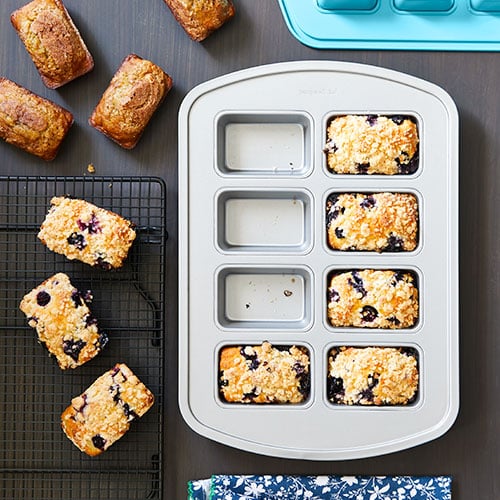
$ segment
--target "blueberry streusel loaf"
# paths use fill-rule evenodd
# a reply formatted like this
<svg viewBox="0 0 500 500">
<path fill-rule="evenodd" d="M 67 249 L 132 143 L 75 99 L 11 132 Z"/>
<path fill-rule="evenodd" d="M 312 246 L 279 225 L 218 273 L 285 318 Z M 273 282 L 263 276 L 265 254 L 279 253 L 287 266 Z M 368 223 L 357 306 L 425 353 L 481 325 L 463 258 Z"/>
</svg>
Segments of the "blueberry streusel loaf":
<svg viewBox="0 0 500 500">
<path fill-rule="evenodd" d="M 64 139 L 73 123 L 73 116 L 71 112 L 52 102 L 37 95 L 25 88 L 5 78 L 0 77 L 0 138 L 13 145 L 29 153 L 48 161 L 55 158 Z"/>
<path fill-rule="evenodd" d="M 110 370 L 102 375 L 79 396 L 74 398 L 61 416 L 61 422 L 63 430 L 69 439 L 82 451 L 91 456 L 99 455 L 125 434 L 128 430 L 132 421 L 142 416 L 150 409 L 154 402 L 154 396 L 150 391 L 134 374 L 124 363 L 118 363 Z"/>
<path fill-rule="evenodd" d="M 64 5 L 61 0 L 34 0 L 11 14 L 11 21 L 26 49 L 40 74 L 43 82 L 48 88 L 55 89 L 92 70 L 94 66 L 93 59 Z"/>
<path fill-rule="evenodd" d="M 36 329 L 40 341 L 56 359 L 61 369 L 75 368 L 85 363 L 97 355 L 106 344 L 108 340 L 107 335 L 100 331 L 96 319 L 89 310 L 88 304 L 93 297 L 89 291 L 82 293 L 72 285 L 68 276 L 63 273 L 58 273 L 48 279 L 24 296 L 20 304 L 21 311 L 25 313 L 28 319 L 29 325 Z"/>
<path fill-rule="evenodd" d="M 389 175 L 414 173 L 418 167 L 419 138 L 417 125 L 412 117 L 398 115 L 388 116 L 366 115 L 342 115 L 334 118 L 330 121 L 327 130 L 327 141 L 325 147 L 328 167 L 332 172 L 340 174 L 380 174 Z"/>
<path fill-rule="evenodd" d="M 220 392 L 223 400 L 233 403 L 302 403 L 308 398 L 310 387 L 309 354 L 306 348 L 294 346 L 273 346 L 268 342 L 264 342 L 260 345 L 252 346 L 236 346 L 226 347 L 221 350 L 219 367 L 220 373 L 219 382 Z"/>
<path fill-rule="evenodd" d="M 115 74 L 89 119 L 89 124 L 124 148 L 129 149 L 134 148 L 139 140 L 152 116 L 173 85 L 171 77 L 155 64 L 134 54 L 130 54 L 123 61 L 120 67 Z"/>
<path fill-rule="evenodd" d="M 406 193 L 379 192 L 370 194 L 356 193 L 334 193 L 327 199 L 326 214 L 328 241 L 331 248 L 337 250 L 350 250 L 388 252 L 412 251 L 417 247 L 418 221 L 418 202 L 414 195 Z"/>
<path fill-rule="evenodd" d="M 338 347 L 331 350 L 328 357 L 328 398 L 332 403 L 348 405 L 406 405 L 412 403 L 417 395 L 419 378 L 418 363 L 416 350 L 409 348 L 379 347 Z"/>
<path fill-rule="evenodd" d="M 51 206 L 38 234 L 38 238 L 51 250 L 57 253 L 65 255 L 70 260 L 76 259 L 105 270 L 121 267 L 136 236 L 133 223 L 115 213 L 98 207 L 84 200 L 61 197 L 54 197 L 51 201 Z"/>
<path fill-rule="evenodd" d="M 235 9 L 232 0 L 164 0 L 176 19 L 192 40 L 200 42 L 206 38 L 213 32 L 219 28 L 235 15 Z"/>
<path fill-rule="evenodd" d="M 377 270 L 369 269 L 335 273 L 331 278 L 328 290 L 328 317 L 332 326 L 337 327 L 358 327 L 392 329 L 413 327 L 418 319 L 419 308 L 418 291 L 415 276 L 411 272 L 387 270 Z"/>
</svg>

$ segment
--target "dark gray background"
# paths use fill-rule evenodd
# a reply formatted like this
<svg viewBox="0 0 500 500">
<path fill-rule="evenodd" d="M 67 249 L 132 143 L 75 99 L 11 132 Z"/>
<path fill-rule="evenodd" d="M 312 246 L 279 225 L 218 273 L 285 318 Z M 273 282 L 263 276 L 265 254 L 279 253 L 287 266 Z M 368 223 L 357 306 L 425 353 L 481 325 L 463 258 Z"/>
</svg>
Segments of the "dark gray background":
<svg viewBox="0 0 500 500">
<path fill-rule="evenodd" d="M 66 107 L 75 114 L 75 122 L 56 159 L 47 163 L 0 142 L 0 175 L 87 175 L 87 164 L 94 164 L 97 175 L 161 176 L 168 184 L 168 300 L 165 420 L 164 497 L 169 500 L 185 498 L 187 479 L 207 477 L 212 473 L 377 474 L 452 474 L 454 478 L 454 500 L 500 499 L 498 433 L 500 378 L 498 370 L 499 274 L 499 233 L 496 219 L 500 204 L 497 188 L 500 151 L 500 114 L 499 110 L 500 54 L 482 53 L 314 50 L 302 45 L 288 32 L 276 0 L 236 0 L 237 17 L 201 44 L 191 41 L 177 24 L 162 0 L 64 0 L 95 59 L 94 71 L 56 91 L 45 88 L 9 20 L 10 12 L 27 2 L 21 0 L 0 0 L 0 74 Z M 372 459 L 338 462 L 312 462 L 264 457 L 230 448 L 203 438 L 189 429 L 178 412 L 177 397 L 177 113 L 184 95 L 196 85 L 211 78 L 246 67 L 275 62 L 308 59 L 340 60 L 372 64 L 405 72 L 442 86 L 455 99 L 461 117 L 460 146 L 460 213 L 461 409 L 456 423 L 446 435 L 434 441 L 409 450 Z M 156 62 L 173 77 L 174 87 L 148 127 L 138 146 L 132 151 L 123 150 L 87 125 L 87 119 L 122 59 L 132 52 Z M 307 428 L 291 429 L 290 433 L 307 432 Z"/>
</svg>

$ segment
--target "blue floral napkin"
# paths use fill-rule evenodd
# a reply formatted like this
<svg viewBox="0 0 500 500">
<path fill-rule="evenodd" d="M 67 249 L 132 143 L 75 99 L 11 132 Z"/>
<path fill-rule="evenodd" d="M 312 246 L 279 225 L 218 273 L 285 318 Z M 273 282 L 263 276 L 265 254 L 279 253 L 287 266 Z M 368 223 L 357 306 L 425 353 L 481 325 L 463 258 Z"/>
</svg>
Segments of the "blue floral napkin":
<svg viewBox="0 0 500 500">
<path fill-rule="evenodd" d="M 445 476 L 329 476 L 241 475 L 214 475 L 209 479 L 189 481 L 188 486 L 188 500 L 252 500 L 256 499 L 265 500 L 451 500 L 451 477 Z"/>
</svg>

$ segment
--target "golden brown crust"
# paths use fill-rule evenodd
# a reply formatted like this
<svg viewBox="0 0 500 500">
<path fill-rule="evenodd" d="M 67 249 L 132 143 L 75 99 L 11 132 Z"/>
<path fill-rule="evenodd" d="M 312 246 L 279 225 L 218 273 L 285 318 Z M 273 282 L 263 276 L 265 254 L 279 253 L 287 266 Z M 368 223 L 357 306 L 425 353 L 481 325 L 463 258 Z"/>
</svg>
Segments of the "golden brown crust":
<svg viewBox="0 0 500 500">
<path fill-rule="evenodd" d="M 309 355 L 305 348 L 293 346 L 286 348 L 278 348 L 264 341 L 262 345 L 250 346 L 234 346 L 222 348 L 220 355 L 220 389 L 223 400 L 232 403 L 301 403 L 307 399 L 309 391 Z"/>
<path fill-rule="evenodd" d="M 128 430 L 132 421 L 142 416 L 150 409 L 154 402 L 154 396 L 149 390 L 133 373 L 124 363 L 118 363 L 110 370 L 102 375 L 81 395 L 73 399 L 61 416 L 62 429 L 70 440 L 82 451 L 91 456 L 99 455 L 125 434 Z"/>
<path fill-rule="evenodd" d="M 51 206 L 40 228 L 38 238 L 52 251 L 64 255 L 71 260 L 75 259 L 105 270 L 121 267 L 136 236 L 133 223 L 113 212 L 96 206 L 84 200 L 61 197 L 52 197 Z"/>
<path fill-rule="evenodd" d="M 419 378 L 417 357 L 416 350 L 409 348 L 379 347 L 344 347 L 334 348 L 329 352 L 328 381 L 328 396 L 331 402 L 338 404 L 355 405 L 406 405 L 414 401 L 417 395 Z"/>
<path fill-rule="evenodd" d="M 130 54 L 124 60 L 115 74 L 89 119 L 91 125 L 126 149 L 135 147 L 150 119 L 172 86 L 172 79 L 157 65 L 134 54 Z"/>
<path fill-rule="evenodd" d="M 33 61 L 44 83 L 48 88 L 55 89 L 92 70 L 94 66 L 93 59 L 84 42 L 61 0 L 34 0 L 11 14 L 11 21 L 25 47 Z"/>
<path fill-rule="evenodd" d="M 0 135 L 6 142 L 48 161 L 55 158 L 62 142 L 73 122 L 73 114 L 55 103 L 43 98 L 7 79 L 0 77 Z"/>
<path fill-rule="evenodd" d="M 199 42 L 203 40 L 234 16 L 235 10 L 232 0 L 165 0 L 165 2 L 172 12 L 176 19 L 192 40 Z"/>
<path fill-rule="evenodd" d="M 407 252 L 415 250 L 418 242 L 418 203 L 414 194 L 381 192 L 368 194 L 362 193 L 336 193 L 330 196 L 327 202 L 327 223 L 328 243 L 333 250 L 348 250 L 390 252 Z"/>
<path fill-rule="evenodd" d="M 61 369 L 73 369 L 82 365 L 97 355 L 107 343 L 107 335 L 100 331 L 96 320 L 92 315 L 87 304 L 91 299 L 90 292 L 83 294 L 72 285 L 68 276 L 63 273 L 57 273 L 32 290 L 24 296 L 20 304 L 20 309 L 26 314 L 30 326 L 36 329 L 40 341 L 56 359 Z"/>
<path fill-rule="evenodd" d="M 400 271 L 365 269 L 339 273 L 334 275 L 331 279 L 328 290 L 328 317 L 333 327 L 352 327 L 393 329 L 413 327 L 418 319 L 419 310 L 418 289 L 412 273 Z"/>
</svg>

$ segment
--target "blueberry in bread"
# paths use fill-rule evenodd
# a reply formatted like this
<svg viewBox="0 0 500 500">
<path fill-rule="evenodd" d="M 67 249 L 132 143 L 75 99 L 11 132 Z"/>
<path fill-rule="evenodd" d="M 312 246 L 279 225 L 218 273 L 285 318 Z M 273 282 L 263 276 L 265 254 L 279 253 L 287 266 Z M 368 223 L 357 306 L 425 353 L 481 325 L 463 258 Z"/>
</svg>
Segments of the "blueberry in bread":
<svg viewBox="0 0 500 500">
<path fill-rule="evenodd" d="M 61 0 L 33 0 L 11 14 L 11 22 L 38 70 L 43 82 L 48 88 L 55 89 L 87 73 L 93 69 L 94 65 L 93 59 L 72 19 Z"/>
<path fill-rule="evenodd" d="M 131 422 L 143 416 L 154 404 L 154 395 L 138 378 L 126 364 L 118 363 L 110 370 L 99 377 L 81 395 L 74 398 L 61 416 L 62 429 L 69 439 L 83 452 L 91 456 L 99 455 L 106 450 L 129 430 Z"/>
<path fill-rule="evenodd" d="M 219 384 L 221 397 L 224 401 L 232 403 L 270 404 L 289 403 L 295 404 L 304 402 L 309 397 L 310 383 L 310 357 L 306 348 L 294 346 L 274 346 L 264 341 L 261 345 L 229 346 L 221 349 L 219 364 Z"/>
<path fill-rule="evenodd" d="M 327 128 L 327 139 L 324 150 L 327 156 L 327 166 L 331 172 L 339 174 L 375 174 L 386 175 L 413 174 L 419 167 L 419 137 L 417 124 L 413 117 L 401 115 L 382 116 L 374 115 L 340 115 L 331 119 Z"/>
<path fill-rule="evenodd" d="M 105 270 L 109 270 L 121 267 L 136 236 L 134 224 L 115 213 L 96 206 L 84 200 L 65 197 L 52 197 L 51 206 L 40 228 L 38 238 L 52 251 L 64 255 L 71 260 L 76 259 L 88 264 Z"/>
<path fill-rule="evenodd" d="M 73 369 L 82 365 L 96 356 L 107 343 L 109 337 L 99 329 L 97 320 L 90 311 L 88 305 L 92 298 L 91 291 L 82 293 L 72 285 L 68 276 L 63 273 L 58 273 L 48 279 L 25 295 L 20 304 L 20 309 L 27 316 L 29 325 L 36 329 L 39 340 L 56 359 L 60 369 Z"/>
</svg>

